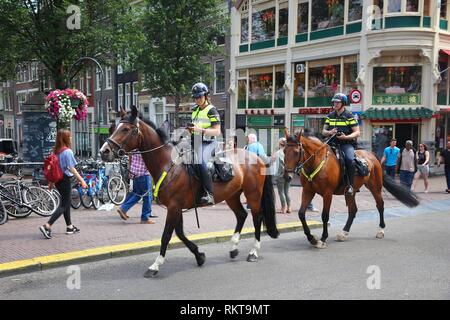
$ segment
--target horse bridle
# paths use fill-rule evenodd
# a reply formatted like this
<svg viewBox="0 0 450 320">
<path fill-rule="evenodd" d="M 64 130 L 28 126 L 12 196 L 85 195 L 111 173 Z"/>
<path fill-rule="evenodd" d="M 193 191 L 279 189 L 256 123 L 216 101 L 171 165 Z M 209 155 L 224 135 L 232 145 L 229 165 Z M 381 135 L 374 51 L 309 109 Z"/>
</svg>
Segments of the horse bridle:
<svg viewBox="0 0 450 320">
<path fill-rule="evenodd" d="M 130 124 L 134 127 L 128 134 L 125 141 L 121 144 L 118 143 L 111 138 L 107 138 L 106 142 L 107 142 L 116 157 L 122 157 L 126 155 L 140 154 L 149 153 L 157 150 L 162 148 L 170 143 L 169 141 L 157 147 L 148 150 L 140 151 L 134 151 L 126 152 L 123 147 L 136 133 L 139 137 L 139 146 L 141 146 L 143 137 L 141 132 L 139 128 L 139 120 L 135 119 L 134 123 L 128 120 L 122 120 L 118 123 L 125 123 Z M 119 149 L 116 152 L 112 146 L 113 145 Z"/>
<path fill-rule="evenodd" d="M 312 158 L 316 156 L 319 151 L 324 147 L 328 145 L 328 142 L 337 134 L 333 134 L 330 138 L 326 140 L 322 146 L 320 147 L 311 155 L 305 161 L 301 162 L 304 157 L 305 152 L 303 146 L 301 142 L 293 143 L 287 143 L 286 146 L 291 146 L 295 147 L 300 146 L 300 155 L 296 164 L 295 168 L 292 170 L 284 170 L 288 173 L 292 173 L 293 172 L 299 175 L 301 170 L 307 162 Z"/>
</svg>

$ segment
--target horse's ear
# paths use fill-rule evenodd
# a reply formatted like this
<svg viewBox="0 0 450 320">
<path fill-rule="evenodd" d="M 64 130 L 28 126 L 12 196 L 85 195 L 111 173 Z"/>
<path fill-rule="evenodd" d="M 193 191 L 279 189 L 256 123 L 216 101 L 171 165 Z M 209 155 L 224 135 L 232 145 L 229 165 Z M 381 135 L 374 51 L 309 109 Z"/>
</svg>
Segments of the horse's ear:
<svg viewBox="0 0 450 320">
<path fill-rule="evenodd" d="M 123 117 L 127 114 L 126 113 L 122 106 L 120 108 L 120 117 L 123 118 L 125 118 Z"/>
<path fill-rule="evenodd" d="M 299 132 L 295 133 L 295 138 L 300 142 L 303 131 L 302 130 Z"/>
<path fill-rule="evenodd" d="M 138 117 L 138 113 L 139 113 L 137 108 L 134 104 L 131 108 L 131 115 L 133 119 L 136 119 Z"/>
<path fill-rule="evenodd" d="M 285 137 L 287 140 L 289 136 L 289 132 L 287 128 L 285 127 L 284 129 Z"/>
</svg>

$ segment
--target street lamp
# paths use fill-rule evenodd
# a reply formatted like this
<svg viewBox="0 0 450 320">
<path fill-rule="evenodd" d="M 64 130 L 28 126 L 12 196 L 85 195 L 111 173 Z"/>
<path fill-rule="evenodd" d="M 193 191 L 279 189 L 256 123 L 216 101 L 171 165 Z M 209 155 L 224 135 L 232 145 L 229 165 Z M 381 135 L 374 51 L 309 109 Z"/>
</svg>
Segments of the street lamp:
<svg viewBox="0 0 450 320">
<path fill-rule="evenodd" d="M 87 60 L 89 60 L 95 63 L 100 71 L 101 76 L 100 77 L 100 94 L 99 105 L 96 109 L 94 105 L 95 111 L 95 116 L 97 124 L 97 131 L 95 141 L 94 140 L 95 159 L 98 159 L 98 147 L 100 131 L 100 109 L 101 109 L 103 104 L 102 104 L 104 85 L 104 72 L 102 67 L 99 62 L 95 59 L 91 57 L 82 57 L 73 63 L 69 69 L 68 76 L 69 74 L 69 79 L 68 83 L 70 88 L 72 80 L 75 77 L 78 72 L 78 70 L 72 77 L 70 76 L 73 68 L 81 62 Z"/>
</svg>

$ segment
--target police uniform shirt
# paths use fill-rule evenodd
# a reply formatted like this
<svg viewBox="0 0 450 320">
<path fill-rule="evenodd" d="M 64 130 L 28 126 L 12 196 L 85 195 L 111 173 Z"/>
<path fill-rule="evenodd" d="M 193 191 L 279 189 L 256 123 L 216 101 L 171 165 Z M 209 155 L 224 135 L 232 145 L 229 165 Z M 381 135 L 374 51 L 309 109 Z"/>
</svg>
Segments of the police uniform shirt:
<svg viewBox="0 0 450 320">
<path fill-rule="evenodd" d="M 326 116 L 325 125 L 328 125 L 328 130 L 333 130 L 331 129 L 337 128 L 338 132 L 343 132 L 346 136 L 353 132 L 352 128 L 358 126 L 358 123 L 355 118 L 353 114 L 349 111 L 345 109 L 343 113 L 339 116 L 335 110 Z M 346 141 L 342 143 L 351 143 L 355 141 Z"/>
<path fill-rule="evenodd" d="M 199 106 L 198 105 L 194 107 L 192 115 L 192 122 L 193 122 L 199 125 L 203 128 L 209 128 L 221 123 L 220 118 L 220 116 L 217 109 L 212 105 L 208 105 L 205 109 L 201 110 Z M 215 138 L 216 137 L 203 136 L 203 140 L 211 140 Z M 206 113 L 206 118 L 203 114 L 202 116 L 202 111 Z"/>
</svg>

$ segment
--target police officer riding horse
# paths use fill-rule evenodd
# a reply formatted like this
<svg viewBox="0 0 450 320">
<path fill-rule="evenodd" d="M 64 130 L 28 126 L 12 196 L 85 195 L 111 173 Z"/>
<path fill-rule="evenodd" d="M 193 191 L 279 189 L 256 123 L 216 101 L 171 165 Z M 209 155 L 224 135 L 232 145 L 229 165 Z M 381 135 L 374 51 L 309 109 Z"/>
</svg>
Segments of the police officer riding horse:
<svg viewBox="0 0 450 320">
<path fill-rule="evenodd" d="M 360 131 L 358 123 L 352 113 L 345 108 L 348 103 L 348 99 L 346 95 L 342 93 L 338 93 L 333 96 L 332 100 L 334 109 L 326 118 L 322 133 L 326 137 L 332 137 L 329 143 L 334 144 L 341 150 L 345 161 L 345 168 L 347 179 L 347 187 L 345 193 L 347 195 L 353 195 L 353 190 L 355 171 L 355 156 L 356 140 L 360 135 Z"/>
<path fill-rule="evenodd" d="M 198 164 L 201 182 L 205 190 L 205 194 L 200 198 L 201 205 L 214 205 L 213 187 L 213 183 L 211 174 L 208 169 L 207 165 L 208 161 L 212 158 L 217 147 L 216 137 L 221 134 L 220 125 L 221 123 L 219 114 L 217 110 L 209 101 L 209 91 L 207 86 L 203 83 L 196 83 L 192 88 L 192 96 L 196 104 L 192 113 L 192 122 L 187 128 L 192 134 L 193 149 L 196 155 L 195 163 Z"/>
</svg>

